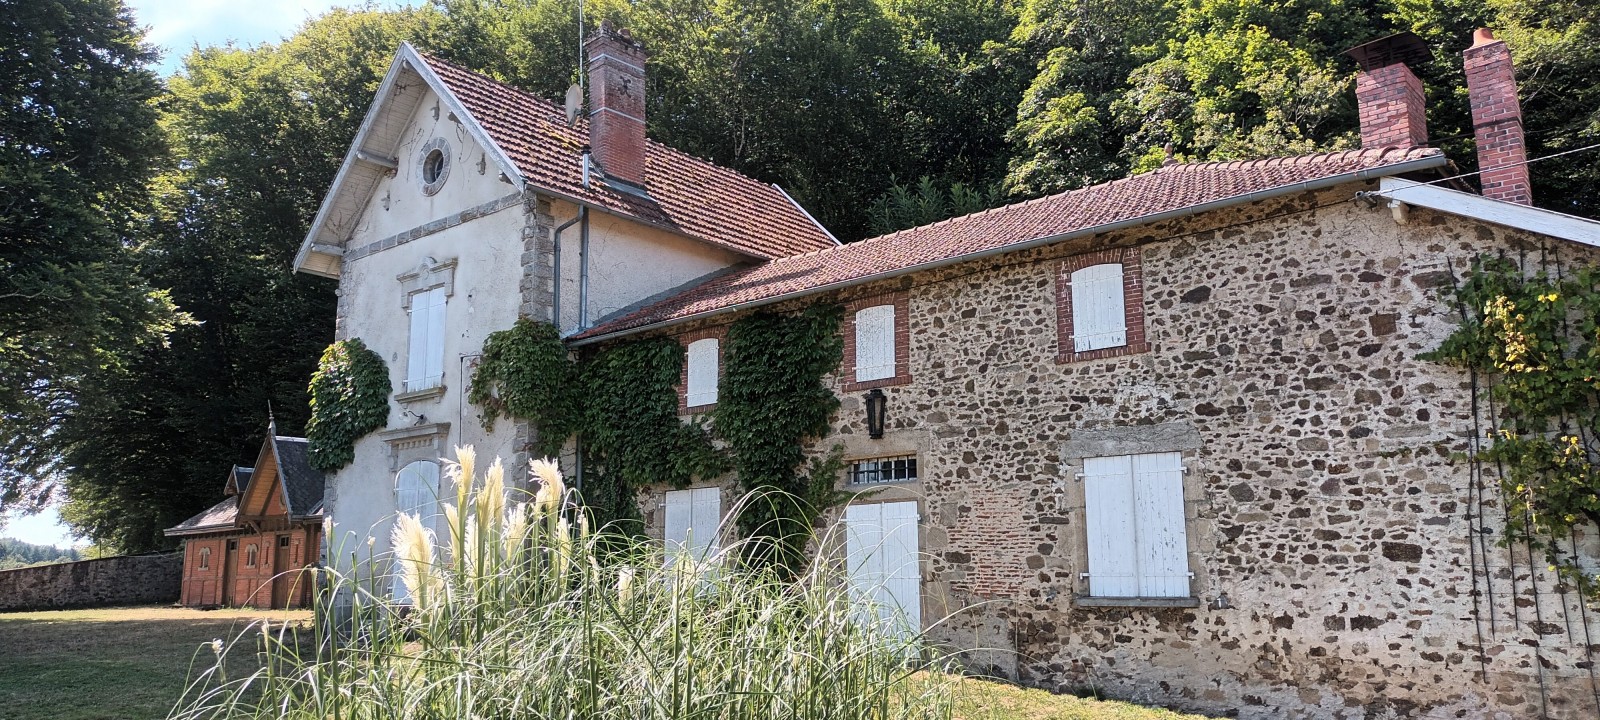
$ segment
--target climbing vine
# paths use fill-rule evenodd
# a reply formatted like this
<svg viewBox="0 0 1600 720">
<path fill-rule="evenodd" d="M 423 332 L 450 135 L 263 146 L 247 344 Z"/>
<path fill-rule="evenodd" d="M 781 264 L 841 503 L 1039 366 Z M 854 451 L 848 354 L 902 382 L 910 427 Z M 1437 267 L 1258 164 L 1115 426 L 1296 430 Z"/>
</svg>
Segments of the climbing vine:
<svg viewBox="0 0 1600 720">
<path fill-rule="evenodd" d="M 469 390 L 468 401 L 483 409 L 480 416 L 487 430 L 492 430 L 498 417 L 529 420 L 538 430 L 538 442 L 533 451 L 539 456 L 556 456 L 575 429 L 577 408 L 574 392 L 577 374 L 557 329 L 552 324 L 521 318 L 510 329 L 494 332 L 487 338 Z"/>
<path fill-rule="evenodd" d="M 733 323 L 728 333 L 718 405 L 707 421 L 683 422 L 679 416 L 677 390 L 685 359 L 682 344 L 670 337 L 658 337 L 608 346 L 572 363 L 553 326 L 528 320 L 489 336 L 468 399 L 481 408 L 486 425 L 501 417 L 528 419 L 540 427 L 540 454 L 554 454 L 575 433 L 583 447 L 582 499 L 594 521 L 625 533 L 638 532 L 640 516 L 634 497 L 641 487 L 658 484 L 679 488 L 735 470 L 751 498 L 741 510 L 737 526 L 748 539 L 746 561 L 791 572 L 804 563 L 805 546 L 819 513 L 843 499 L 834 486 L 842 463 L 838 451 L 808 459 L 805 446 L 827 434 L 839 401 L 822 379 L 841 364 L 843 348 L 838 330 L 842 312 L 837 305 L 817 305 L 795 314 L 757 313 Z"/>
<path fill-rule="evenodd" d="M 806 462 L 805 445 L 827 434 L 840 401 L 822 380 L 841 364 L 843 349 L 839 328 L 841 309 L 836 305 L 820 304 L 795 314 L 759 312 L 735 322 L 729 329 L 725 353 L 725 370 L 714 415 L 716 435 L 727 443 L 740 483 L 751 495 L 737 518 L 740 531 L 751 541 L 747 546 L 747 561 L 792 572 L 804 563 L 805 547 L 818 514 L 841 500 L 834 486 L 842 463 L 838 451 Z"/>
<path fill-rule="evenodd" d="M 634 497 L 637 489 L 657 482 L 681 489 L 697 478 L 712 478 L 726 473 L 726 457 L 714 447 L 707 427 L 699 422 L 683 423 L 678 416 L 677 386 L 684 362 L 682 346 L 672 338 L 658 337 L 608 347 L 585 359 L 581 369 L 582 400 L 579 431 L 585 465 L 582 492 L 585 503 L 599 524 L 613 523 L 624 532 L 637 531 L 639 514 Z"/>
<path fill-rule="evenodd" d="M 310 464 L 321 470 L 331 472 L 348 465 L 354 459 L 354 445 L 359 438 L 384 426 L 389 412 L 388 397 L 392 388 L 387 367 L 381 357 L 371 350 L 358 338 L 333 342 L 324 352 L 309 385 L 311 416 L 306 426 Z"/>
<path fill-rule="evenodd" d="M 1577 533 L 1600 529 L 1600 365 L 1600 271 L 1588 267 L 1559 278 L 1544 272 L 1529 273 L 1506 258 L 1481 256 L 1454 291 L 1462 316 L 1461 324 L 1436 350 L 1421 357 L 1469 369 L 1488 384 L 1493 441 L 1473 459 L 1498 469 L 1507 525 L 1501 543 L 1524 542 L 1544 555 L 1547 562 L 1589 598 L 1600 596 L 1600 580 L 1581 569 L 1573 553 Z"/>
</svg>

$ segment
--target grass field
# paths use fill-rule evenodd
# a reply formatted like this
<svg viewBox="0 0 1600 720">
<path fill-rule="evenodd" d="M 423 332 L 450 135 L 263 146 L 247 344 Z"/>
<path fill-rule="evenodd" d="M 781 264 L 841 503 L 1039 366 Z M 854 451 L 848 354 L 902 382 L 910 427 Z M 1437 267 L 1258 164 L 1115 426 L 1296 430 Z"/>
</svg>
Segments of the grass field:
<svg viewBox="0 0 1600 720">
<path fill-rule="evenodd" d="M 164 717 L 181 692 L 192 663 L 210 663 L 212 656 L 209 644 L 215 637 L 230 640 L 254 619 L 269 618 L 276 622 L 309 620 L 309 613 L 293 611 L 224 610 L 202 611 L 165 607 L 143 607 L 0 614 L 0 720 L 150 720 Z M 1120 703 L 1090 700 L 976 680 L 964 680 L 955 716 L 960 720 L 1182 720 L 1200 717 Z M 249 653 L 230 653 L 230 671 L 247 673 L 255 668 L 242 667 Z"/>
<path fill-rule="evenodd" d="M 231 639 L 253 620 L 270 616 L 274 621 L 309 620 L 309 612 L 242 610 L 203 611 L 162 607 L 141 607 L 0 614 L 0 720 L 142 720 L 165 717 L 184 686 L 192 661 L 209 664 L 213 656 L 208 644 L 214 638 Z M 249 654 L 234 654 L 230 661 L 244 660 Z"/>
</svg>

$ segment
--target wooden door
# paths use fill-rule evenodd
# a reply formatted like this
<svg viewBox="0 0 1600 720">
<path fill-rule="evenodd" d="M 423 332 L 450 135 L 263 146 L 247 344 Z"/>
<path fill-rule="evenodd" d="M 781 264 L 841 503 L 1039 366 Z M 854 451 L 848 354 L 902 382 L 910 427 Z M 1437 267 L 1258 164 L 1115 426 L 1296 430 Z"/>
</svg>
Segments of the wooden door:
<svg viewBox="0 0 1600 720">
<path fill-rule="evenodd" d="M 290 534 L 280 534 L 275 538 L 273 552 L 273 570 L 271 600 L 271 607 L 277 609 L 286 608 L 291 590 L 295 582 L 296 575 L 290 572 L 292 559 L 291 555 Z"/>
<path fill-rule="evenodd" d="M 921 631 L 920 614 L 921 598 L 917 504 L 913 501 L 847 506 L 845 516 L 847 566 L 853 595 L 869 607 L 878 621 L 884 623 L 894 632 L 912 635 Z"/>
<path fill-rule="evenodd" d="M 235 580 L 239 559 L 239 553 L 238 540 L 228 538 L 225 542 L 225 550 L 223 560 L 221 588 L 222 589 L 221 604 L 230 607 L 235 605 Z"/>
</svg>

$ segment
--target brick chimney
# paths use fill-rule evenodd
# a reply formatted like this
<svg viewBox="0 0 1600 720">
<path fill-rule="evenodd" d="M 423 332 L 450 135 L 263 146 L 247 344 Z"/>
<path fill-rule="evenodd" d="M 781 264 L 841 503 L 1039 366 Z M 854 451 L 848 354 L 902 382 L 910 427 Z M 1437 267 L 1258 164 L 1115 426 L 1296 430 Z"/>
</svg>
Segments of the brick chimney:
<svg viewBox="0 0 1600 720">
<path fill-rule="evenodd" d="M 584 43 L 588 61 L 590 144 L 596 161 L 607 177 L 641 188 L 645 188 L 646 152 L 645 76 L 646 53 L 626 29 L 614 29 L 609 22 L 603 22 L 597 32 Z"/>
<path fill-rule="evenodd" d="M 1365 149 L 1391 147 L 1407 149 L 1424 146 L 1428 143 L 1425 113 L 1426 106 L 1422 82 L 1409 68 L 1407 62 L 1428 57 L 1427 45 L 1413 33 L 1402 33 L 1365 44 L 1346 52 L 1362 66 L 1356 84 L 1362 145 Z"/>
<path fill-rule="evenodd" d="M 1530 176 L 1525 163 L 1527 159 L 1522 117 L 1510 52 L 1505 42 L 1495 39 L 1490 29 L 1477 29 L 1474 34 L 1474 44 L 1463 53 L 1483 196 L 1524 205 L 1532 205 Z"/>
</svg>

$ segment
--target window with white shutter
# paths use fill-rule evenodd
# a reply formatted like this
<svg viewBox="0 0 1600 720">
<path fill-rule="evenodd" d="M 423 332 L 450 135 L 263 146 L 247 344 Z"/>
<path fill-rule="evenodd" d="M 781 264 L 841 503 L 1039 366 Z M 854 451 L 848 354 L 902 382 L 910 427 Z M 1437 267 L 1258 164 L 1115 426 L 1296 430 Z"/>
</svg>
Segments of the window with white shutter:
<svg viewBox="0 0 1600 720">
<path fill-rule="evenodd" d="M 410 334 L 405 391 L 410 392 L 440 387 L 443 380 L 445 319 L 446 295 L 444 286 L 411 294 L 410 315 Z"/>
<path fill-rule="evenodd" d="M 440 541 L 441 514 L 439 508 L 439 464 L 428 461 L 419 461 L 408 464 L 395 477 L 395 500 L 396 512 L 417 516 L 424 526 L 434 530 L 436 546 Z M 399 574 L 395 573 L 392 583 L 392 597 L 399 602 L 410 599 Z"/>
<path fill-rule="evenodd" d="M 695 407 L 716 404 L 718 397 L 719 363 L 719 341 L 715 338 L 705 338 L 689 343 L 687 350 L 687 373 L 686 406 Z"/>
<path fill-rule="evenodd" d="M 1078 269 L 1071 274 L 1071 287 L 1073 346 L 1075 353 L 1127 345 L 1128 338 L 1125 310 L 1123 265 L 1119 263 L 1106 263 Z"/>
<path fill-rule="evenodd" d="M 1178 452 L 1085 458 L 1084 477 L 1090 595 L 1097 597 L 1186 597 L 1191 596 L 1184 509 L 1181 456 Z"/>
<path fill-rule="evenodd" d="M 721 522 L 720 489 L 715 487 L 670 491 L 666 494 L 665 513 L 665 541 L 669 558 L 685 552 L 698 563 L 714 556 L 719 548 L 717 535 Z"/>
<path fill-rule="evenodd" d="M 864 308 L 854 314 L 855 336 L 855 381 L 862 382 L 891 378 L 895 376 L 896 368 L 895 324 L 895 307 L 892 303 Z"/>
</svg>

